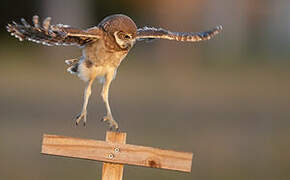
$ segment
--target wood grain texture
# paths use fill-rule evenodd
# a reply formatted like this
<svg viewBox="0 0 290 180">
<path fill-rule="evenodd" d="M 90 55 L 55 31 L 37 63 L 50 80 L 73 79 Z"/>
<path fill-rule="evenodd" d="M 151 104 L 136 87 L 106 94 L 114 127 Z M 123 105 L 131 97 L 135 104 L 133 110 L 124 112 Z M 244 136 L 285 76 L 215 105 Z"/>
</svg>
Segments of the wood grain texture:
<svg viewBox="0 0 290 180">
<path fill-rule="evenodd" d="M 102 180 L 122 180 L 123 174 L 123 169 L 124 165 L 120 164 L 116 164 L 104 162 L 103 164 L 102 175 Z M 106 141 L 108 142 L 124 144 L 126 143 L 126 133 L 111 132 L 107 132 L 106 135 Z M 118 149 L 114 149 L 114 150 L 111 155 L 113 155 L 110 157 L 114 157 L 116 153 L 119 153 Z"/>
<path fill-rule="evenodd" d="M 78 158 L 94 160 L 105 162 L 115 163 L 149 167 L 166 169 L 187 172 L 191 172 L 191 168 L 193 153 L 180 152 L 148 147 L 125 144 L 110 142 L 86 139 L 83 139 L 46 134 L 43 136 L 42 153 L 46 154 Z M 116 139 L 113 135 L 112 137 L 107 137 L 107 140 Z M 114 153 L 116 148 L 118 149 L 118 153 Z"/>
</svg>

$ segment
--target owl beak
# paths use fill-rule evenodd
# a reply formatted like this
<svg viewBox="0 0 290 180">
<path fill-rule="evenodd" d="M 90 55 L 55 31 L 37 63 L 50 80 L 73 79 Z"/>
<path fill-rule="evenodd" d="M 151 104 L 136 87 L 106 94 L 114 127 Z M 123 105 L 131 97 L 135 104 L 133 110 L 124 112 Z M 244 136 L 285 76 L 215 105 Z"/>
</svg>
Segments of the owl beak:
<svg viewBox="0 0 290 180">
<path fill-rule="evenodd" d="M 128 49 L 132 48 L 134 46 L 135 42 L 135 40 L 131 40 L 133 41 L 130 41 L 126 43 L 126 47 L 124 48 Z"/>
<path fill-rule="evenodd" d="M 131 48 L 135 45 L 136 41 L 135 39 L 133 40 L 131 40 L 130 43 L 130 48 Z"/>
</svg>

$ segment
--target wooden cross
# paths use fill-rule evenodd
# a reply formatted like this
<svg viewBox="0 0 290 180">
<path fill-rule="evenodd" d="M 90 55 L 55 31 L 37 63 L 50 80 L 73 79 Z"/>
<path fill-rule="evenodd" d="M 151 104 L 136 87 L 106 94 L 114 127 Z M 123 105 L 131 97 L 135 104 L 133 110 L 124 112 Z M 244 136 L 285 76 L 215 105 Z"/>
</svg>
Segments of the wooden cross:
<svg viewBox="0 0 290 180">
<path fill-rule="evenodd" d="M 126 144 L 126 133 L 110 132 L 106 132 L 106 141 L 100 141 L 88 139 L 84 139 L 44 134 L 43 136 L 42 149 L 41 153 L 45 154 L 77 158 L 101 161 L 103 162 L 102 176 L 102 180 L 122 180 L 123 172 L 123 164 L 142 166 L 155 168 L 159 168 L 187 172 L 191 172 L 191 167 L 193 154 L 191 153 L 173 151 L 141 146 Z"/>
</svg>

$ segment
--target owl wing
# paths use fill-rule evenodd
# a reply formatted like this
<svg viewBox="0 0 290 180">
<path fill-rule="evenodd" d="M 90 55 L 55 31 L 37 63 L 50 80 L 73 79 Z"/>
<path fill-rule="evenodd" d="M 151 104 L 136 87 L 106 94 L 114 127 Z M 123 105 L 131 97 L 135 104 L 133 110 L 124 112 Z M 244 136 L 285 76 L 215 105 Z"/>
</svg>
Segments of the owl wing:
<svg viewBox="0 0 290 180">
<path fill-rule="evenodd" d="M 139 28 L 137 31 L 137 40 L 142 40 L 161 39 L 165 39 L 179 41 L 191 42 L 195 42 L 207 40 L 211 39 L 213 36 L 221 32 L 222 28 L 222 26 L 217 26 L 211 30 L 206 31 L 202 32 L 172 32 L 168 30 L 160 28 L 148 27 Z"/>
<path fill-rule="evenodd" d="M 51 25 L 51 19 L 52 18 L 48 17 L 43 21 L 42 26 L 39 23 L 39 17 L 34 15 L 33 20 L 33 26 L 26 22 L 26 20 L 22 18 L 21 20 L 22 24 L 18 24 L 14 22 L 7 25 L 7 31 L 11 33 L 11 35 L 16 37 L 21 41 L 26 40 L 50 46 L 57 45 L 75 45 L 82 46 L 88 43 L 96 40 L 100 38 L 101 34 L 101 30 L 99 28 L 95 27 L 85 30 L 69 27 L 71 26 L 61 24 Z"/>
</svg>

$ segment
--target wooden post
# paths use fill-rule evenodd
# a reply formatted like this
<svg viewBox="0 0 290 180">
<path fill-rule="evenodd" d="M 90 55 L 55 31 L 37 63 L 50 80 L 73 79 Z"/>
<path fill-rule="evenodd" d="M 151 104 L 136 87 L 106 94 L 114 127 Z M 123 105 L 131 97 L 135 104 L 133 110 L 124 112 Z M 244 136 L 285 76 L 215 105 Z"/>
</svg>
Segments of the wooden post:
<svg viewBox="0 0 290 180">
<path fill-rule="evenodd" d="M 148 167 L 157 168 L 187 172 L 191 172 L 191 168 L 193 153 L 181 152 L 148 147 L 126 144 L 126 133 L 107 132 L 106 137 L 106 141 L 100 141 L 96 140 L 75 138 L 55 135 L 50 135 L 44 134 L 42 145 L 42 153 L 44 154 L 61 156 L 78 158 L 101 161 L 103 161 L 102 180 L 122 180 L 124 164 Z"/>
<path fill-rule="evenodd" d="M 125 166 L 121 164 L 105 163 L 107 162 L 103 163 L 102 176 L 102 180 L 122 180 L 123 174 L 123 166 Z M 108 132 L 106 134 L 106 142 L 110 142 L 124 144 L 126 143 L 126 133 Z M 118 154 L 120 150 L 116 147 L 109 156 L 113 158 L 116 155 L 114 154 Z"/>
</svg>

